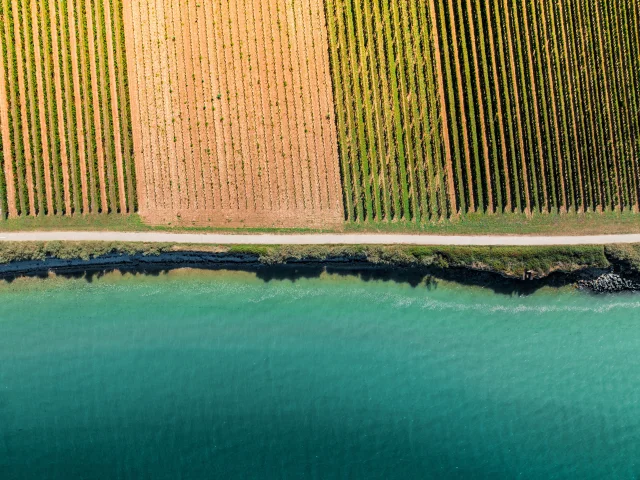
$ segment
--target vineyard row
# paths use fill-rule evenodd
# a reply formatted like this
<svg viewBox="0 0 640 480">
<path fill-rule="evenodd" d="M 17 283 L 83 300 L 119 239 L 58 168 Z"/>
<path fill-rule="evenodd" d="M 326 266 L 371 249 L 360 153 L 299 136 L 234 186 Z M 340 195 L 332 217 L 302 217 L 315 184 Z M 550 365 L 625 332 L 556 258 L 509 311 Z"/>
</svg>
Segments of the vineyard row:
<svg viewBox="0 0 640 480">
<path fill-rule="evenodd" d="M 135 176 L 131 127 L 125 43 L 121 0 L 0 0 L 0 182 L 2 217 L 85 214 L 90 213 L 124 213 L 136 210 Z"/>
<path fill-rule="evenodd" d="M 389 0 L 325 0 L 328 26 L 346 217 L 352 221 L 437 219 L 467 212 L 551 212 L 624 209 L 638 210 L 640 171 L 640 5 L 633 0 L 559 1 Z"/>
</svg>

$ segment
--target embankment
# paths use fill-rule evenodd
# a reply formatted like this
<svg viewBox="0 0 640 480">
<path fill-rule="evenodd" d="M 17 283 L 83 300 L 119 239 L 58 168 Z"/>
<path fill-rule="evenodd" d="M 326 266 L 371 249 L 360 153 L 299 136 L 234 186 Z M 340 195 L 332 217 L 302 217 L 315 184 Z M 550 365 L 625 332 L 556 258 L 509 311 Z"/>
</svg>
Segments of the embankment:
<svg viewBox="0 0 640 480">
<path fill-rule="evenodd" d="M 92 242 L 0 242 L 0 276 L 8 280 L 22 276 L 44 276 L 51 272 L 61 275 L 77 275 L 116 270 L 150 273 L 184 267 L 215 269 L 230 268 L 256 271 L 263 279 L 316 275 L 324 271 L 354 273 L 370 277 L 407 281 L 417 285 L 428 279 L 440 278 L 468 284 L 479 284 L 498 290 L 510 292 L 526 292 L 545 286 L 562 286 L 593 281 L 606 274 L 616 273 L 636 284 L 640 278 L 640 245 L 567 247 L 442 247 L 406 246 L 227 246 Z"/>
</svg>

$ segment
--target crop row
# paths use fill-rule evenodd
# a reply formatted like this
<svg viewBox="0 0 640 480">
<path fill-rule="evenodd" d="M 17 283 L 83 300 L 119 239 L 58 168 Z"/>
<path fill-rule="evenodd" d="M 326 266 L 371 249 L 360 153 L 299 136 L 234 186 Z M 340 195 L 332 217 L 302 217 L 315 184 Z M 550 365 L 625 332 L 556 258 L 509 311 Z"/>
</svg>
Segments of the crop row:
<svg viewBox="0 0 640 480">
<path fill-rule="evenodd" d="M 236 218 L 249 222 L 254 218 L 261 222 L 296 221 L 295 212 L 316 214 L 320 223 L 325 216 L 341 221 L 340 180 L 337 167 L 332 98 L 322 3 L 315 0 L 212 0 L 205 2 L 194 0 L 136 0 L 126 4 L 128 48 L 131 57 L 132 107 L 135 119 L 136 156 L 141 177 L 139 198 L 141 215 L 154 221 L 160 217 L 212 223 L 223 216 L 226 223 Z"/>
<path fill-rule="evenodd" d="M 0 180 L 0 196 L 2 200 L 2 217 L 128 212 L 136 209 L 133 151 L 121 0 L 0 0 L 0 145 L 2 164 Z"/>
<path fill-rule="evenodd" d="M 359 221 L 436 219 L 468 212 L 532 212 L 638 209 L 640 154 L 639 9 L 637 2 L 626 0 L 594 2 L 540 2 L 531 0 L 482 2 L 470 0 L 325 0 L 346 215 L 348 220 Z"/>
</svg>

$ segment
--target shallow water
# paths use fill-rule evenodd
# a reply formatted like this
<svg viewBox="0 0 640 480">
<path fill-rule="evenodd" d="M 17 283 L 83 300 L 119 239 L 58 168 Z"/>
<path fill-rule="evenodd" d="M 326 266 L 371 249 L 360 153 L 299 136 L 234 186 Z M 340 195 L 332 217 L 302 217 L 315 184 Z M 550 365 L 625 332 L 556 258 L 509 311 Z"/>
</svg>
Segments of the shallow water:
<svg viewBox="0 0 640 480">
<path fill-rule="evenodd" d="M 479 289 L 442 284 L 437 288 L 325 275 L 320 278 L 265 282 L 248 273 L 178 271 L 158 276 L 108 275 L 89 283 L 84 280 L 22 280 L 0 286 L 0 479 L 190 479 L 309 478 L 313 479 L 508 478 L 638 478 L 640 472 L 640 296 L 593 297 L 575 292 L 546 290 L 524 298 L 498 295 Z"/>
</svg>

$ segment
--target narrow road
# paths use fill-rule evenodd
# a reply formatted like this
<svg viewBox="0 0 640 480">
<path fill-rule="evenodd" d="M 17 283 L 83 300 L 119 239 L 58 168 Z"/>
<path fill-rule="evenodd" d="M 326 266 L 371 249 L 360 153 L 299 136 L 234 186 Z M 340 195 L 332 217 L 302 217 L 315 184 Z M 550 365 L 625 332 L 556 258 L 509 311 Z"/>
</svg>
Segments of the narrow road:
<svg viewBox="0 0 640 480">
<path fill-rule="evenodd" d="M 0 242 L 19 241 L 94 241 L 193 244 L 244 245 L 410 245 L 437 246 L 542 246 L 623 244 L 640 243 L 640 234 L 580 236 L 451 236 L 392 234 L 182 234 L 155 232 L 66 232 L 0 232 Z"/>
</svg>

